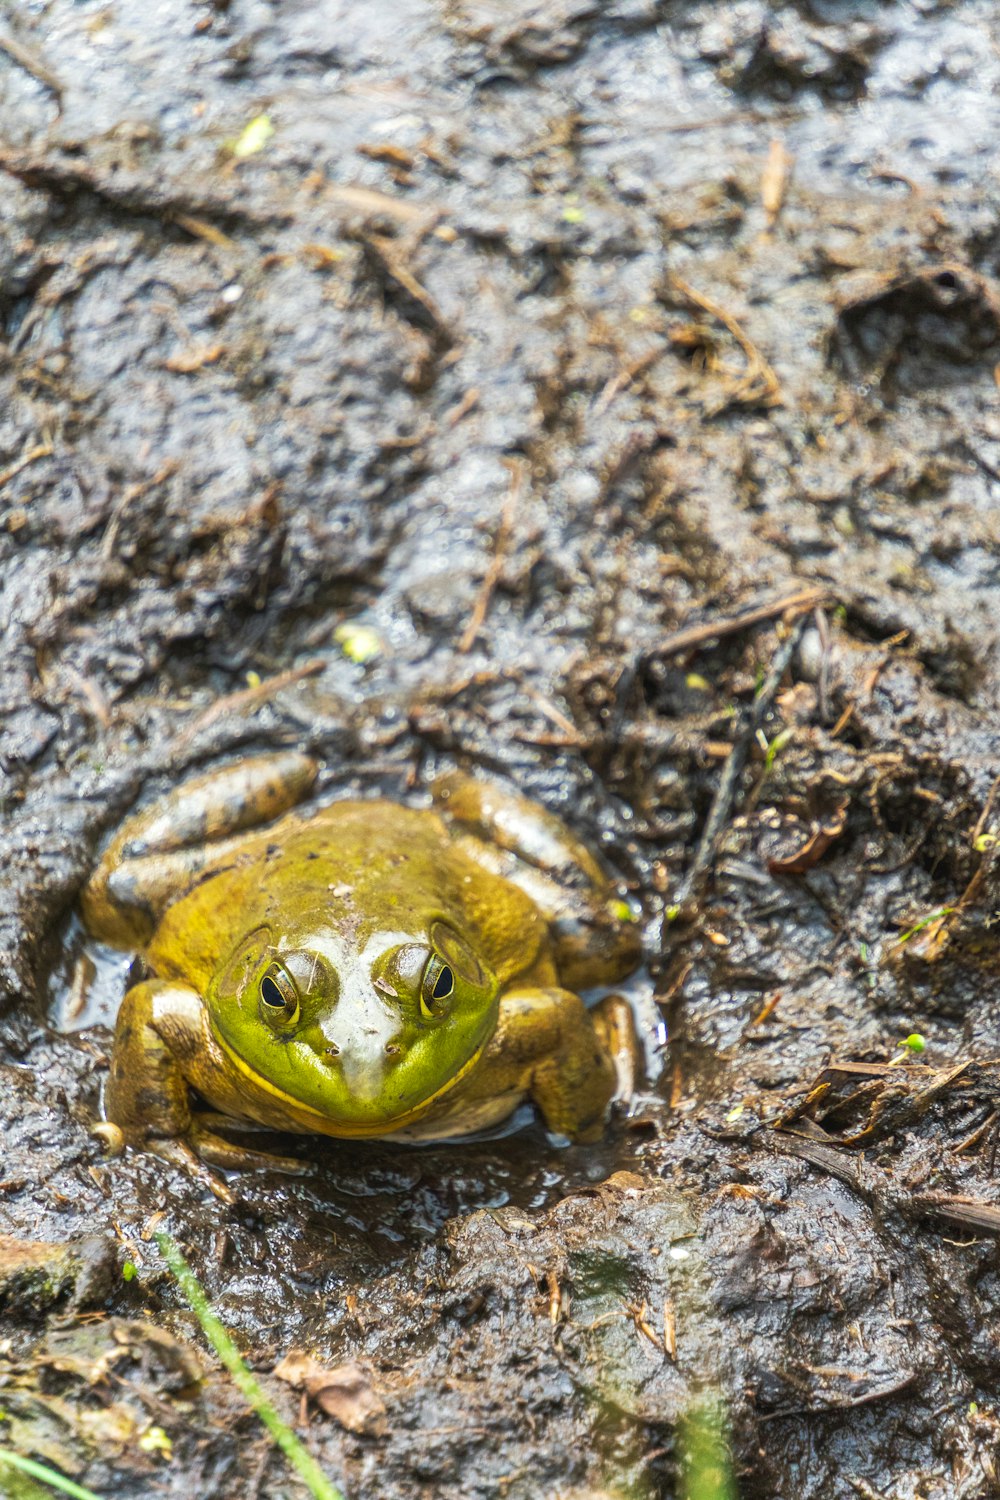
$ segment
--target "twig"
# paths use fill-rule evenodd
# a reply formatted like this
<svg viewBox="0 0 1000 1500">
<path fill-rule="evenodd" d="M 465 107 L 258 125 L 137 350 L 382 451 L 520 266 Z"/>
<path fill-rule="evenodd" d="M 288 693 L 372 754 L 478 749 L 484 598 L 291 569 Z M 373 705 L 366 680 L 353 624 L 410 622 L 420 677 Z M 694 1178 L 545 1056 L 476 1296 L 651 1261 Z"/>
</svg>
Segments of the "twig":
<svg viewBox="0 0 1000 1500">
<path fill-rule="evenodd" d="M 761 198 L 769 229 L 773 227 L 781 211 L 789 174 L 793 159 L 788 152 L 780 138 L 771 139 L 768 155 L 761 180 Z"/>
<path fill-rule="evenodd" d="M 776 617 L 788 615 L 794 618 L 823 604 L 830 597 L 826 591 L 815 589 L 801 590 L 734 616 L 685 628 L 669 636 L 649 652 L 649 656 L 662 657 L 678 655 L 700 645 L 735 634 Z"/>
<path fill-rule="evenodd" d="M 125 514 L 134 501 L 150 491 L 157 488 L 181 468 L 178 460 L 169 460 L 150 478 L 132 485 L 124 493 L 114 508 L 101 541 L 100 550 L 101 556 L 105 558 L 112 557 L 120 528 Z"/>
<path fill-rule="evenodd" d="M 51 442 L 44 442 L 31 449 L 17 461 L 0 474 L 0 490 L 13 478 L 32 463 L 42 458 L 51 456 L 54 450 Z"/>
<path fill-rule="evenodd" d="M 18 41 L 8 36 L 0 36 L 0 51 L 5 52 L 13 62 L 26 71 L 53 94 L 57 102 L 58 112 L 62 115 L 64 86 L 60 80 L 35 53 Z"/>
<path fill-rule="evenodd" d="M 767 406 L 779 405 L 782 399 L 779 381 L 771 366 L 732 314 L 719 304 L 698 291 L 674 272 L 670 278 L 670 284 L 685 301 L 720 321 L 741 348 L 747 361 L 747 370 L 734 395 L 743 402 L 762 400 Z"/>
<path fill-rule="evenodd" d="M 751 747 L 780 687 L 782 679 L 796 649 L 803 630 L 804 621 L 800 619 L 775 654 L 770 672 L 749 710 L 744 712 L 742 724 L 721 774 L 718 787 L 692 864 L 680 883 L 674 903 L 682 907 L 700 892 L 712 862 L 719 837 L 730 815 L 738 784 Z"/>
<path fill-rule="evenodd" d="M 629 387 L 633 380 L 650 368 L 663 354 L 663 348 L 657 348 L 646 352 L 633 360 L 607 382 L 593 407 L 592 416 L 596 418 L 603 414 L 618 394 Z"/>
<path fill-rule="evenodd" d="M 515 514 L 520 500 L 526 469 L 524 460 L 512 459 L 507 462 L 511 472 L 511 484 L 502 511 L 495 539 L 493 552 L 472 615 L 457 648 L 462 655 L 470 651 L 485 620 L 493 593 L 503 568 Z"/>
<path fill-rule="evenodd" d="M 675 1364 L 677 1360 L 676 1319 L 673 1302 L 669 1298 L 664 1300 L 663 1309 L 663 1341 L 664 1353 Z"/>
<path fill-rule="evenodd" d="M 220 698 L 195 719 L 178 737 L 177 744 L 184 744 L 224 714 L 234 711 L 238 712 L 268 700 L 287 687 L 303 679 L 316 675 L 325 669 L 327 662 L 321 658 L 315 658 L 299 666 L 276 674 L 251 687 L 237 691 Z"/>
</svg>

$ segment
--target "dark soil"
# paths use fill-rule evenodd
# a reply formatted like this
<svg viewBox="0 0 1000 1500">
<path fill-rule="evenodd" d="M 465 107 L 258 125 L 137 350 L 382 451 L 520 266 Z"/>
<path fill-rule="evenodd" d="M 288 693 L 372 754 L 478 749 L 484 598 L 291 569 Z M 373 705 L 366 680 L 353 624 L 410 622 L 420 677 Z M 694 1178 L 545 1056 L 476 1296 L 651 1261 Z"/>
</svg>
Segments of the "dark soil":
<svg viewBox="0 0 1000 1500">
<path fill-rule="evenodd" d="M 356 1361 L 376 1415 L 346 1424 L 314 1402 L 301 1431 L 350 1500 L 675 1495 L 678 1421 L 699 1391 L 722 1391 L 742 1500 L 967 1500 L 1000 1492 L 997 1125 L 1000 697 L 1000 194 L 995 183 L 1000 37 L 990 0 L 683 4 L 676 0 L 400 0 L 391 6 L 259 0 L 28 0 L 0 20 L 0 1440 L 109 1497 L 294 1497 L 304 1492 L 208 1349 L 151 1236 L 174 1234 L 279 1410 L 299 1423 L 300 1395 L 270 1372 L 293 1350 L 333 1367 Z M 417 797 L 434 771 L 455 763 L 514 784 L 569 818 L 626 880 L 648 917 L 649 965 L 632 989 L 650 1049 L 650 1089 L 597 1147 L 555 1148 L 536 1122 L 500 1139 L 428 1149 L 301 1143 L 312 1177 L 242 1176 L 231 1210 L 148 1155 L 106 1162 L 90 1135 L 128 960 L 87 945 L 73 907 L 103 839 L 135 801 L 220 758 L 288 744 L 323 759 L 322 791 Z M 364 665 L 345 653 L 342 624 L 374 630 L 381 650 Z M 233 154 L 262 113 L 274 130 L 256 153 Z M 43 1492 L 0 1469 L 0 1493 Z M 911 1032 L 927 1051 L 902 1063 Z"/>
</svg>

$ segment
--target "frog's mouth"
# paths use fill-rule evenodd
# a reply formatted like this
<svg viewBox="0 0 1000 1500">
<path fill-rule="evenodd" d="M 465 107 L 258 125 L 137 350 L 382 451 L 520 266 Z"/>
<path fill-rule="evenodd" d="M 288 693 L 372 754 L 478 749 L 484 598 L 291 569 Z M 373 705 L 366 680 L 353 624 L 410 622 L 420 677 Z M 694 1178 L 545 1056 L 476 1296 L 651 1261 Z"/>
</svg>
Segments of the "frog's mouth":
<svg viewBox="0 0 1000 1500">
<path fill-rule="evenodd" d="M 282 1089 L 255 1069 L 213 1028 L 214 1039 L 229 1061 L 258 1095 L 266 1095 L 269 1101 L 282 1107 L 296 1125 L 303 1125 L 307 1131 L 341 1137 L 367 1137 L 391 1134 L 424 1117 L 434 1104 L 454 1089 L 477 1065 L 487 1044 L 485 1039 L 470 1057 L 439 1089 L 403 1112 L 380 1120 L 362 1121 L 340 1121 Z"/>
</svg>

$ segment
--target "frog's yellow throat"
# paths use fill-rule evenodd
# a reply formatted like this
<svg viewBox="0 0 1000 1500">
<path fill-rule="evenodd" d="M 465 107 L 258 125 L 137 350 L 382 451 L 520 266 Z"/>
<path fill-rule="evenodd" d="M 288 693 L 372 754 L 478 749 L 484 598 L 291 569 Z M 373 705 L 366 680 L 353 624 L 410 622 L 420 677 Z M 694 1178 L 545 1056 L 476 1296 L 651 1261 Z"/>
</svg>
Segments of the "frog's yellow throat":
<svg viewBox="0 0 1000 1500">
<path fill-rule="evenodd" d="M 353 1125 L 334 1122 L 321 1111 L 295 1098 L 258 1073 L 213 1027 L 213 1038 L 226 1057 L 252 1086 L 282 1104 L 287 1112 L 308 1131 L 346 1138 L 390 1135 L 424 1117 L 432 1105 L 453 1089 L 477 1064 L 486 1046 L 485 1040 L 459 1070 L 439 1089 L 408 1111 L 383 1122 Z"/>
</svg>

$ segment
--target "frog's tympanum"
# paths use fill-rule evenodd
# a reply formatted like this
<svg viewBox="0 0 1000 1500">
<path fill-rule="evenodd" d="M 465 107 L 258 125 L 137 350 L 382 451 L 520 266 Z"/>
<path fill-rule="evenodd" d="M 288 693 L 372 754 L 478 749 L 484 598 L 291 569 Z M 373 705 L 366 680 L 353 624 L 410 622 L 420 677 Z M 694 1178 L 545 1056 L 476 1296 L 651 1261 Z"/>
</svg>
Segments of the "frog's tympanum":
<svg viewBox="0 0 1000 1500">
<path fill-rule="evenodd" d="M 276 1129 L 341 1137 L 389 1137 L 411 1141 L 461 1136 L 494 1126 L 530 1097 L 553 1132 L 578 1140 L 599 1135 L 632 1034 L 627 1005 L 615 996 L 588 1011 L 576 991 L 616 983 L 638 963 L 638 933 L 596 861 L 556 818 L 522 798 L 464 776 L 447 776 L 430 788 L 436 810 L 417 810 L 382 800 L 334 802 L 311 811 L 289 811 L 311 788 L 318 766 L 303 754 L 264 756 L 189 782 L 124 825 L 86 888 L 82 909 L 93 935 L 121 947 L 142 949 L 150 975 L 127 992 L 119 1014 L 105 1102 L 105 1139 L 157 1151 L 228 1193 L 201 1162 L 232 1167 L 291 1163 L 227 1143 L 192 1113 L 190 1087 L 220 1114 Z"/>
</svg>

